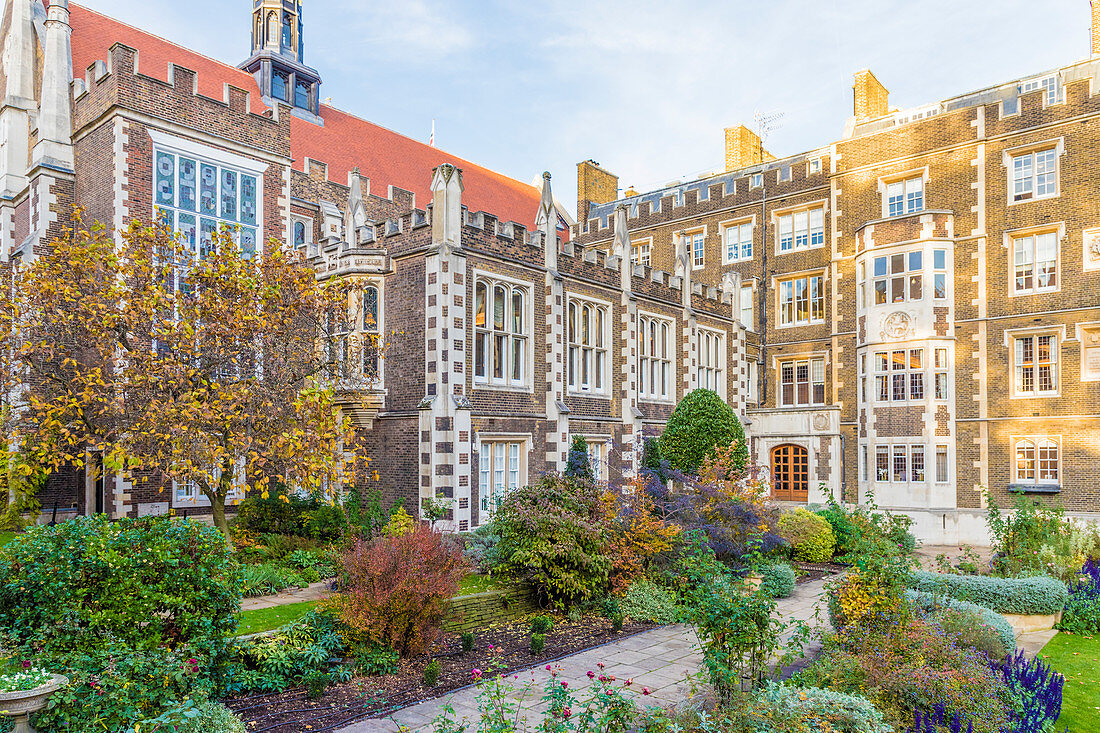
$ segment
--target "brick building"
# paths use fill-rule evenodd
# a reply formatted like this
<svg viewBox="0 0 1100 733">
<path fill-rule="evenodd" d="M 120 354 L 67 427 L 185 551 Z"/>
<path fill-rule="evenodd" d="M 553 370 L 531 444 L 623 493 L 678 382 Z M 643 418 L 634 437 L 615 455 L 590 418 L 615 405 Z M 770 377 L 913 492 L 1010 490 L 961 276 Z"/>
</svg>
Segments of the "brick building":
<svg viewBox="0 0 1100 733">
<path fill-rule="evenodd" d="M 609 213 L 621 234 L 608 255 L 574 248 L 569 241 L 571 218 L 551 194 L 549 174 L 536 186 L 519 182 L 321 103 L 321 74 L 304 63 L 302 6 L 298 0 L 254 0 L 251 56 L 238 67 L 224 64 L 64 0 L 6 0 L 0 32 L 0 84 L 6 92 L 0 115 L 0 259 L 30 261 L 70 222 L 73 204 L 86 208 L 85 219 L 119 230 L 133 220 L 167 219 L 200 256 L 214 228 L 231 225 L 245 253 L 279 245 L 302 249 L 324 276 L 348 276 L 361 285 L 362 310 L 370 314 L 348 338 L 390 340 L 383 359 L 361 364 L 372 385 L 340 396 L 373 470 L 356 485 L 381 488 L 386 502 L 402 497 L 411 510 L 430 497 L 450 502 L 449 526 L 460 530 L 478 525 L 500 495 L 563 465 L 570 436 L 583 435 L 607 479 L 631 473 L 637 437 L 659 431 L 679 396 L 700 384 L 732 397 L 742 390 L 735 373 L 745 334 L 734 313 L 735 291 L 698 282 L 685 251 L 663 271 L 626 263 L 626 210 Z M 206 499 L 186 485 L 167 487 L 89 470 L 54 476 L 41 499 L 46 510 L 58 504 L 64 514 L 106 511 L 117 517 L 201 509 Z"/>
<path fill-rule="evenodd" d="M 854 113 L 840 138 L 801 155 L 774 158 L 744 126 L 726 130 L 726 171 L 705 178 L 619 198 L 616 177 L 590 160 L 579 164 L 577 246 L 604 251 L 623 233 L 613 222 L 624 207 L 634 261 L 667 268 L 678 251 L 688 249 L 696 280 L 736 292 L 738 318 L 747 328 L 746 359 L 737 366 L 729 401 L 742 406 L 754 456 L 771 471 L 776 497 L 796 502 L 821 501 L 827 492 L 909 511 L 918 521 L 919 536 L 951 542 L 982 540 L 984 486 L 1004 505 L 1016 490 L 1062 504 L 1072 513 L 1100 513 L 1100 248 L 1100 181 L 1095 164 L 1100 143 L 1100 2 L 1092 1 L 1093 53 L 1088 60 L 909 110 L 892 108 L 885 87 L 867 70 L 854 75 Z"/>
</svg>

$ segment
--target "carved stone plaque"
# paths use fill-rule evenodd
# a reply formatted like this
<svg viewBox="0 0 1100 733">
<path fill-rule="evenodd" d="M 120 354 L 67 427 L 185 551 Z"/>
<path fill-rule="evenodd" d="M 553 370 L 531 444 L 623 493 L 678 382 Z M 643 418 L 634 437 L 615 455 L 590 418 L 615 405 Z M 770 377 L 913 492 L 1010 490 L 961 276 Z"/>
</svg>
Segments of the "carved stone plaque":
<svg viewBox="0 0 1100 733">
<path fill-rule="evenodd" d="M 909 334 L 912 329 L 912 319 L 910 315 L 902 311 L 896 311 L 886 316 L 883 321 L 882 330 L 882 334 L 884 338 L 899 340 L 904 338 Z"/>
<path fill-rule="evenodd" d="M 1084 250 L 1083 254 L 1084 270 L 1096 270 L 1100 269 L 1100 227 L 1083 231 L 1083 242 Z"/>
</svg>

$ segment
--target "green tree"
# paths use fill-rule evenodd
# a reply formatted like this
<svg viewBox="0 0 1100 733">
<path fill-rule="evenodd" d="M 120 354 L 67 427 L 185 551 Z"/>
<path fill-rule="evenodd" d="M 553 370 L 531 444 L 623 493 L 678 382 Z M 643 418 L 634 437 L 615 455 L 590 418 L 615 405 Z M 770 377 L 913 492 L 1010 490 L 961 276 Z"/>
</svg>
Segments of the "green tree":
<svg viewBox="0 0 1100 733">
<path fill-rule="evenodd" d="M 594 478 L 587 442 L 583 436 L 577 435 L 573 437 L 564 474 L 568 478 L 586 482 L 591 482 Z"/>
<path fill-rule="evenodd" d="M 716 447 L 727 447 L 736 442 L 737 446 L 734 453 L 734 470 L 741 470 L 748 461 L 748 452 L 743 428 L 731 407 L 722 400 L 715 391 L 704 389 L 696 389 L 683 398 L 674 410 L 658 443 L 661 457 L 669 462 L 672 467 L 690 475 L 696 473 L 705 458 L 712 454 Z"/>
</svg>

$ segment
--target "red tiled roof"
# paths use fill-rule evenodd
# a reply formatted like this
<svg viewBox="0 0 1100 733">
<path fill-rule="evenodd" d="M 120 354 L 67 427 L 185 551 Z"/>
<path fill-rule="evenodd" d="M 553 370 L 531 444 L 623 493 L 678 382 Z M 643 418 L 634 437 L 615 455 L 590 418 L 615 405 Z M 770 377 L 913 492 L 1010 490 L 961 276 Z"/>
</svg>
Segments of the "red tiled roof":
<svg viewBox="0 0 1100 733">
<path fill-rule="evenodd" d="M 533 227 L 541 195 L 535 187 L 480 166 L 334 108 L 321 105 L 322 127 L 293 116 L 291 123 L 291 149 L 294 169 L 303 170 L 306 157 L 328 164 L 329 179 L 347 184 L 347 173 L 356 166 L 371 181 L 370 192 L 386 197 L 390 185 L 415 193 L 417 207 L 424 208 L 431 200 L 429 190 L 432 168 L 447 161 L 464 170 L 464 204 L 472 211 L 484 210 L 506 221 L 512 220 Z M 107 59 L 109 47 L 119 42 L 138 50 L 138 72 L 166 82 L 169 62 L 197 72 L 199 94 L 223 101 L 226 82 L 251 93 L 250 111 L 260 114 L 265 110 L 257 84 L 250 74 L 74 3 L 71 8 L 73 74 L 79 78 L 94 61 Z"/>
</svg>

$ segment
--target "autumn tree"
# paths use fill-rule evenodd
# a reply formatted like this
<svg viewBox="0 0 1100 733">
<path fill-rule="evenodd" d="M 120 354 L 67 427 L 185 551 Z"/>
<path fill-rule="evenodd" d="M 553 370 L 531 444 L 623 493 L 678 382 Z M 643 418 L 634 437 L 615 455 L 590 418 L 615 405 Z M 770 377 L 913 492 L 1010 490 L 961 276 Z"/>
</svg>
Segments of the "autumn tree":
<svg viewBox="0 0 1100 733">
<path fill-rule="evenodd" d="M 9 342 L 21 363 L 22 425 L 46 466 L 83 465 L 89 454 L 101 455 L 105 470 L 193 484 L 210 502 L 216 525 L 227 534 L 225 503 L 235 488 L 265 492 L 273 480 L 308 491 L 334 488 L 348 466 L 344 447 L 351 426 L 336 405 L 337 390 L 362 388 L 364 352 L 377 346 L 358 342 L 351 336 L 361 300 L 354 283 L 338 279 L 321 281 L 299 255 L 273 242 L 261 255 L 242 254 L 230 229 L 213 232 L 199 253 L 162 226 L 133 223 L 116 238 L 99 225 L 85 230 L 78 217 L 75 230 L 33 261 L 15 269 L 12 308 L 0 324 L 0 336 Z"/>
</svg>

